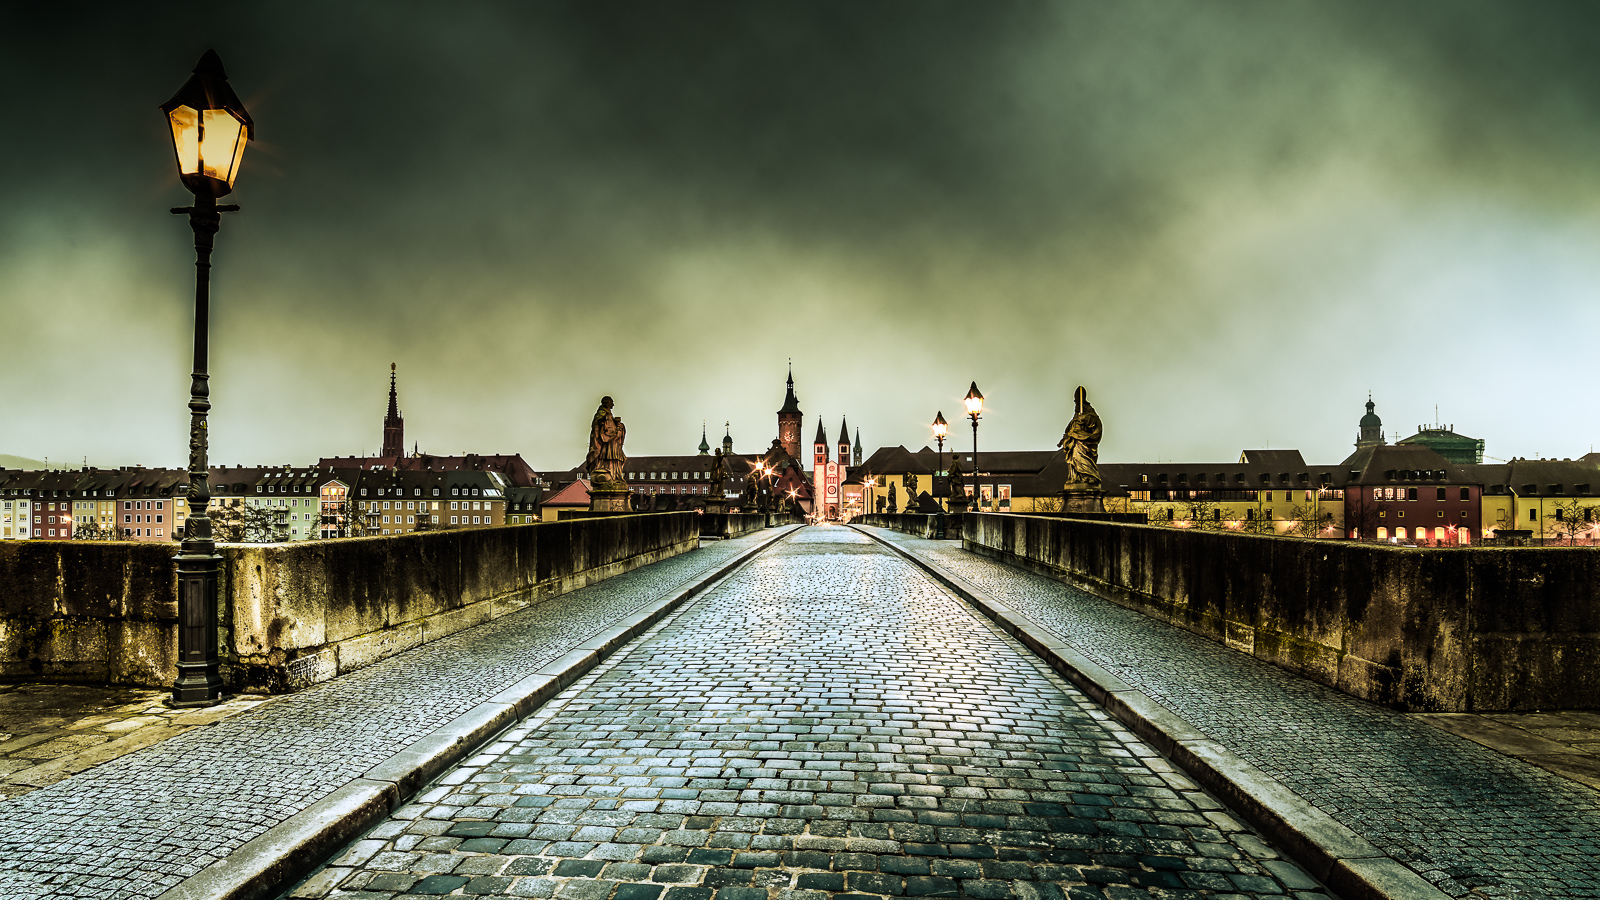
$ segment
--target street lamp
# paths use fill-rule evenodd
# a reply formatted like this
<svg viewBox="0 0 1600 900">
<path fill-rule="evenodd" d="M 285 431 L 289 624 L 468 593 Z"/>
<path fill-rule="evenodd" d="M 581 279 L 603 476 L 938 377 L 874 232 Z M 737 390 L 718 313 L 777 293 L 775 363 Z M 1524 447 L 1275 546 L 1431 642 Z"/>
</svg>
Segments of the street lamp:
<svg viewBox="0 0 1600 900">
<path fill-rule="evenodd" d="M 937 465 L 937 470 L 942 472 L 942 444 L 948 434 L 948 424 L 942 415 L 942 411 L 936 412 L 936 418 L 932 424 L 933 433 L 938 444 Z M 947 497 L 942 501 L 947 505 Z"/>
<path fill-rule="evenodd" d="M 983 407 L 983 395 L 979 391 L 974 380 L 964 400 L 964 404 L 972 424 L 974 453 L 972 463 L 974 482 L 973 490 L 975 499 L 979 499 L 981 508 L 981 490 L 978 486 L 977 439 L 978 426 Z"/>
<path fill-rule="evenodd" d="M 223 685 L 219 673 L 217 622 L 217 588 L 220 557 L 216 556 L 208 510 L 207 415 L 210 408 L 208 380 L 209 288 L 210 257 L 222 212 L 239 210 L 237 205 L 217 205 L 216 200 L 232 191 L 246 143 L 254 137 L 252 121 L 230 86 L 219 55 L 208 49 L 194 69 L 192 76 L 169 101 L 160 107 L 170 123 L 180 180 L 195 196 L 194 206 L 171 209 L 174 214 L 188 214 L 195 237 L 197 278 L 190 414 L 188 513 L 177 568 L 179 607 L 178 677 L 173 686 L 172 707 L 209 706 L 219 701 Z"/>
</svg>

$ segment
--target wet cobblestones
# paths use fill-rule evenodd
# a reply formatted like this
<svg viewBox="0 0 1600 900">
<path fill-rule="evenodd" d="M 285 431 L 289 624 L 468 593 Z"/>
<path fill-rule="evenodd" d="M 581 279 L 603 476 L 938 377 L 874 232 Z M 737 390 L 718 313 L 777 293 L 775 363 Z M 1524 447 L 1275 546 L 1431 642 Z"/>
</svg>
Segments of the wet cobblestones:
<svg viewBox="0 0 1600 900">
<path fill-rule="evenodd" d="M 1454 897 L 1600 898 L 1600 793 L 1395 712 L 1347 696 L 1056 581 L 963 551 L 958 544 L 918 539 L 881 529 L 871 533 L 934 561 L 1026 615 L 1123 680 L 1140 689 Z"/>
<path fill-rule="evenodd" d="M 993 900 L 1130 900 L 1134 898 L 1324 897 L 1317 885 L 1114 720 L 914 568 L 851 530 L 811 527 L 766 554 L 631 645 L 378 826 L 289 894 L 296 898 L 381 898 L 487 894 L 576 900 L 806 900 L 957 896 Z"/>
<path fill-rule="evenodd" d="M 596 632 L 718 566 L 772 532 L 719 543 L 599 583 L 425 645 L 298 694 L 284 697 L 216 724 L 188 732 L 0 805 L 0 897 L 16 900 L 47 897 L 124 898 L 155 896 L 358 776 L 402 748 L 570 650 Z"/>
</svg>

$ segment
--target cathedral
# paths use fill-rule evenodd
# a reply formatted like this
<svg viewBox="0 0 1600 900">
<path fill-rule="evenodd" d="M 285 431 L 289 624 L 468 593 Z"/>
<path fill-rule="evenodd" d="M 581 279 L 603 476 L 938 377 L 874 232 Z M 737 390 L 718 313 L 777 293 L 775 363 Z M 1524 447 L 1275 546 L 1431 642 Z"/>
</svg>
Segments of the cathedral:
<svg viewBox="0 0 1600 900">
<path fill-rule="evenodd" d="M 836 457 L 832 458 L 825 428 L 819 416 L 812 448 L 810 473 L 806 471 L 800 440 L 803 417 L 795 392 L 792 369 L 787 377 L 785 401 L 778 412 L 778 435 L 767 452 L 760 458 L 760 464 L 777 472 L 773 495 L 779 499 L 793 499 L 817 519 L 837 521 L 847 517 L 860 503 L 860 481 L 852 478 L 852 469 L 859 469 L 861 456 L 859 431 L 853 445 L 850 439 L 847 421 L 841 423 Z"/>
</svg>

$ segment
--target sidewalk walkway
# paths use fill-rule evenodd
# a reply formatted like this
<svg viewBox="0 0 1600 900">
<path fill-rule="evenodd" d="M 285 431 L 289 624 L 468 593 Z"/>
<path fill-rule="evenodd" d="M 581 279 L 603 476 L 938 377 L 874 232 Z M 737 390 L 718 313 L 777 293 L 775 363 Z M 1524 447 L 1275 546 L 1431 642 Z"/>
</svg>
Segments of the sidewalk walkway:
<svg viewBox="0 0 1600 900">
<path fill-rule="evenodd" d="M 952 543 L 926 540 L 872 527 L 872 534 L 950 571 L 1032 618 L 1085 656 L 1148 695 L 1450 895 L 1481 897 L 1600 898 L 1600 792 L 1436 728 L 1421 719 L 1360 701 L 1059 582 L 972 554 Z"/>
<path fill-rule="evenodd" d="M 125 898 L 156 896 L 344 786 L 447 723 L 584 643 L 590 636 L 705 575 L 774 534 L 770 531 L 718 543 L 595 584 L 412 650 L 337 679 L 175 736 L 0 805 L 0 897 L 16 900 L 46 897 Z"/>
</svg>

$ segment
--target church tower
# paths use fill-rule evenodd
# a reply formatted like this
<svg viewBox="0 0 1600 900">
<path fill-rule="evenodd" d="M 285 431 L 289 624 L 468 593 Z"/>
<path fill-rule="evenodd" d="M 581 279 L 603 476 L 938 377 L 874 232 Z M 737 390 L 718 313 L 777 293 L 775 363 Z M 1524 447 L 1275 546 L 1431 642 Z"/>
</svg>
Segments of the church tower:
<svg viewBox="0 0 1600 900">
<path fill-rule="evenodd" d="M 724 456 L 733 454 L 733 440 L 731 437 L 731 422 L 725 422 L 725 435 L 721 442 Z"/>
<path fill-rule="evenodd" d="M 853 451 L 853 466 L 858 467 L 862 466 L 862 446 L 858 428 L 856 433 Z"/>
<path fill-rule="evenodd" d="M 778 439 L 789 456 L 797 461 L 803 459 L 800 453 L 801 446 L 799 440 L 803 416 L 795 394 L 791 365 L 787 381 L 787 389 L 785 401 L 778 413 Z M 819 434 L 821 426 L 819 421 Z"/>
<path fill-rule="evenodd" d="M 842 421 L 838 449 L 838 463 L 841 468 L 849 466 L 851 462 L 851 446 L 846 416 Z"/>
<path fill-rule="evenodd" d="M 1369 399 L 1366 404 L 1366 414 L 1360 420 L 1359 426 L 1358 439 L 1355 445 L 1357 449 L 1369 447 L 1383 446 L 1385 442 L 1382 436 L 1381 424 L 1381 418 L 1375 414 L 1375 405 L 1369 392 Z"/>
<path fill-rule="evenodd" d="M 829 459 L 829 446 L 824 427 L 819 416 L 818 426 L 813 446 L 814 512 L 826 519 L 837 519 L 839 515 L 840 489 L 842 478 L 842 465 Z M 841 443 L 841 453 L 848 443 Z"/>
<path fill-rule="evenodd" d="M 385 457 L 404 458 L 403 439 L 403 420 L 398 409 L 396 383 L 396 365 L 391 362 L 391 383 L 389 391 L 387 413 L 384 420 L 384 435 L 382 449 L 379 455 Z"/>
</svg>

